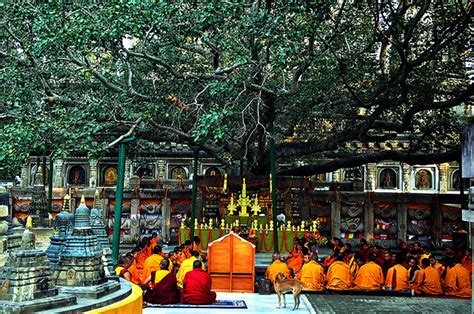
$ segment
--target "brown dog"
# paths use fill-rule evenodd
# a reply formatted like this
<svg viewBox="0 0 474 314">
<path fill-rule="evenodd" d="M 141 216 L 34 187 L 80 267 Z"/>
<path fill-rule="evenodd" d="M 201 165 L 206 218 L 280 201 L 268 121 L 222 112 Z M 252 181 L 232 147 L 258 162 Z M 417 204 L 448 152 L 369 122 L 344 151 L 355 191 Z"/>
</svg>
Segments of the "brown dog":
<svg viewBox="0 0 474 314">
<path fill-rule="evenodd" d="M 274 283 L 274 288 L 277 294 L 278 298 L 278 308 L 282 307 L 281 306 L 281 297 L 283 297 L 283 307 L 286 307 L 285 293 L 292 292 L 294 299 L 294 306 L 293 310 L 299 308 L 300 300 L 300 294 L 303 288 L 300 282 L 296 279 L 292 279 L 286 280 L 284 274 L 280 272 L 276 275 Z"/>
</svg>

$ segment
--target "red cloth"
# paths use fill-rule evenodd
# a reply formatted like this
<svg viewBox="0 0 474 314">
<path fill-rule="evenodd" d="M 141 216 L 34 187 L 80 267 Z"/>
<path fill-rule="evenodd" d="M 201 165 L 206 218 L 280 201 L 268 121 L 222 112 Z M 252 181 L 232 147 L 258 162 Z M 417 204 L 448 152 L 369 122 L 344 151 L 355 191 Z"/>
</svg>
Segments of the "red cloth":
<svg viewBox="0 0 474 314">
<path fill-rule="evenodd" d="M 183 281 L 183 288 L 181 291 L 181 303 L 190 304 L 200 305 L 209 304 L 213 303 L 216 299 L 216 293 L 213 291 L 211 291 L 211 278 L 209 274 L 201 269 L 194 269 L 187 273 Z"/>
<path fill-rule="evenodd" d="M 175 272 L 171 272 L 168 274 L 155 285 L 150 289 L 146 290 L 144 294 L 144 301 L 154 304 L 175 304 L 179 302 L 179 292 L 177 288 L 177 282 Z M 152 277 L 154 277 L 155 272 L 152 272 Z M 154 278 L 151 280 L 154 281 Z"/>
</svg>

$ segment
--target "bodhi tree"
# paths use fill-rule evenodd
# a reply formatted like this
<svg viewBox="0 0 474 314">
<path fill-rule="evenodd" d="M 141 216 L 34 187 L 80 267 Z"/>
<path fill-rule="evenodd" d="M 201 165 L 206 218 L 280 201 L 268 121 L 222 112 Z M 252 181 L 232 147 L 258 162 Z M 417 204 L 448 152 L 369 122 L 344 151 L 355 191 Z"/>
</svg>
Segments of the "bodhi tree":
<svg viewBox="0 0 474 314">
<path fill-rule="evenodd" d="M 0 39 L 1 75 L 2 82 L 0 156 L 3 164 L 15 166 L 30 154 L 41 152 L 58 156 L 83 153 L 99 155 L 107 153 L 117 137 L 134 132 L 139 140 L 133 146 L 135 155 L 151 149 L 154 142 L 175 141 L 193 145 L 220 161 L 226 168 L 233 169 L 237 161 L 244 160 L 248 171 L 258 175 L 268 173 L 270 164 L 270 139 L 275 139 L 277 162 L 289 165 L 279 173 L 298 175 L 308 175 L 385 160 L 393 160 L 411 163 L 436 163 L 456 160 L 460 154 L 459 133 L 467 121 L 467 111 L 472 104 L 473 85 L 469 82 L 466 65 L 469 54 L 469 24 L 472 14 L 472 4 L 467 1 L 345 1 L 230 1 L 181 1 L 94 3 L 5 3 L 0 6 L 2 34 Z M 374 144 L 389 141 L 404 143 L 394 150 L 370 149 Z M 364 143 L 370 148 L 363 154 L 355 154 L 351 148 L 354 143 Z"/>
</svg>

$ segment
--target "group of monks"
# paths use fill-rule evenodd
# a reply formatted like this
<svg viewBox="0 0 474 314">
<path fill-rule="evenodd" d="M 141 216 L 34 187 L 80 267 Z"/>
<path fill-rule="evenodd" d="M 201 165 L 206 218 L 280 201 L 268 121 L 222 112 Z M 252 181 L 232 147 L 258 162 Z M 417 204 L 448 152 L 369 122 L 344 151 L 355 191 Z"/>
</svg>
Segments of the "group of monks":
<svg viewBox="0 0 474 314">
<path fill-rule="evenodd" d="M 162 247 L 158 245 L 158 237 L 156 233 L 153 233 L 151 238 L 145 237 L 130 253 L 120 256 L 118 263 L 115 269 L 117 275 L 133 283 L 140 285 L 144 291 L 144 302 L 155 304 L 171 304 L 180 303 L 201 305 L 213 303 L 216 299 L 216 293 L 211 290 L 211 276 L 206 272 L 205 263 L 207 255 L 199 250 L 200 238 L 196 237 L 192 240 L 188 240 L 167 254 L 162 251 Z"/>
<path fill-rule="evenodd" d="M 444 295 L 467 298 L 471 297 L 472 289 L 471 285 L 472 265 L 471 254 L 468 249 L 463 255 L 456 252 L 450 247 L 446 248 L 442 259 L 438 260 L 417 242 L 410 245 L 401 243 L 399 253 L 387 252 L 378 246 L 369 246 L 364 238 L 360 240 L 358 253 L 354 253 L 350 244 L 343 244 L 340 238 L 333 238 L 331 242 L 334 247 L 332 253 L 321 261 L 316 253 L 304 239 L 295 239 L 295 249 L 284 259 L 278 254 L 273 254 L 273 262 L 267 269 L 265 277 L 273 282 L 278 273 L 283 273 L 286 278 L 297 278 L 302 284 L 305 290 L 313 291 L 334 290 L 369 290 L 406 291 L 412 294 L 437 295 Z"/>
</svg>

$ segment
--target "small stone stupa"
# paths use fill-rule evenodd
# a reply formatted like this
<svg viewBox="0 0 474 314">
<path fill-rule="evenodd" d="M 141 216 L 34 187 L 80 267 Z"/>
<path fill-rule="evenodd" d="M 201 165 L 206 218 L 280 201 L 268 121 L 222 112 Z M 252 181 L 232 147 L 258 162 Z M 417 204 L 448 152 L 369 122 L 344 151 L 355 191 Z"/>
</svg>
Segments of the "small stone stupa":
<svg viewBox="0 0 474 314">
<path fill-rule="evenodd" d="M 51 263 L 51 267 L 53 271 L 55 270 L 59 259 L 59 255 L 65 245 L 66 240 L 68 236 L 72 235 L 74 224 L 74 215 L 70 211 L 70 197 L 67 193 L 64 198 L 63 206 L 61 212 L 57 214 L 54 220 L 53 225 L 53 234 L 50 238 L 50 244 L 46 251 L 46 253 Z"/>
<path fill-rule="evenodd" d="M 105 272 L 101 258 L 102 256 L 102 248 L 92 230 L 90 223 L 90 209 L 86 206 L 84 196 L 82 196 L 81 202 L 75 213 L 74 226 L 72 235 L 66 237 L 66 242 L 64 247 L 59 255 L 59 260 L 53 276 L 56 285 L 60 286 L 60 291 L 85 298 L 97 298 L 120 289 L 120 284 L 117 280 L 108 281 L 105 275 Z"/>
<path fill-rule="evenodd" d="M 40 166 L 38 166 L 38 170 L 35 176 L 33 189 L 32 190 L 32 200 L 29 207 L 29 214 L 33 221 L 33 227 L 47 227 L 49 223 L 49 215 L 47 211 L 46 191 L 45 190 L 43 172 L 43 168 Z"/>
<path fill-rule="evenodd" d="M 91 227 L 93 232 L 96 236 L 98 241 L 101 246 L 102 250 L 102 260 L 105 265 L 106 263 L 106 276 L 110 276 L 111 274 L 115 274 L 113 269 L 113 265 L 111 255 L 112 255 L 112 251 L 110 247 L 109 238 L 106 232 L 103 217 L 103 211 L 101 207 L 100 200 L 100 195 L 97 189 L 94 195 L 94 201 L 93 206 L 90 213 L 90 219 Z"/>
<path fill-rule="evenodd" d="M 51 281 L 50 277 L 51 273 L 50 264 L 45 252 L 35 248 L 35 234 L 26 228 L 22 236 L 20 248 L 9 252 L 9 256 L 3 270 L 3 280 L 0 290 L 0 313 L 28 313 L 46 309 L 50 310 L 59 307 L 63 307 L 75 304 L 77 299 L 74 296 L 58 295 L 58 290 Z"/>
</svg>

